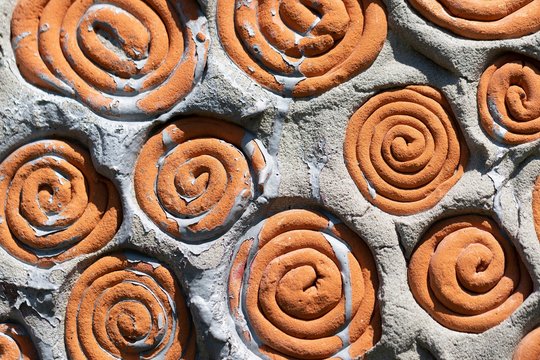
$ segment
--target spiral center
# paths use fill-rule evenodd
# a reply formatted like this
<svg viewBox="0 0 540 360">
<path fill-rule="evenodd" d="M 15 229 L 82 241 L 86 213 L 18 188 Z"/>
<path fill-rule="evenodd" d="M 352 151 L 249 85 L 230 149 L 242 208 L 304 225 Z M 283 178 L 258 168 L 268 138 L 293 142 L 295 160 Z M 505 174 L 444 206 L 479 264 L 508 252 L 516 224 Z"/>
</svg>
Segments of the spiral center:
<svg viewBox="0 0 540 360">
<path fill-rule="evenodd" d="M 133 343 L 145 337 L 150 333 L 152 326 L 152 320 L 150 314 L 144 305 L 138 302 L 130 301 L 125 301 L 113 306 L 115 307 L 119 307 L 116 320 L 119 332 L 126 341 Z"/>
<path fill-rule="evenodd" d="M 97 5 L 90 8 L 82 19 L 78 31 L 78 38 L 82 49 L 88 58 L 107 72 L 126 78 L 131 78 L 136 76 L 144 66 L 144 62 L 148 56 L 151 38 L 147 29 L 137 18 L 120 8 L 108 5 Z"/>
</svg>

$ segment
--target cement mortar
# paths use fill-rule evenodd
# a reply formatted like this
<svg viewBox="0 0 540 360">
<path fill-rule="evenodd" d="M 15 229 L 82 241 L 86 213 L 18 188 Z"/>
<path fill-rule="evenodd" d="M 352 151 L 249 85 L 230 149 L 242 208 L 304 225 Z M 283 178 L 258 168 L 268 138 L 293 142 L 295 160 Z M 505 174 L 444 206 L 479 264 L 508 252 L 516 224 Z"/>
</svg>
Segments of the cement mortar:
<svg viewBox="0 0 540 360">
<path fill-rule="evenodd" d="M 149 121 L 111 120 L 100 117 L 75 100 L 47 93 L 27 83 L 19 73 L 10 41 L 10 22 L 15 0 L 1 0 L 0 8 L 0 159 L 33 140 L 55 138 L 76 140 L 90 150 L 96 171 L 114 182 L 120 193 L 123 207 L 123 222 L 114 239 L 101 250 L 57 265 L 50 269 L 41 269 L 22 263 L 0 248 L 0 319 L 24 324 L 43 359 L 66 359 L 64 324 L 67 298 L 81 271 L 105 254 L 122 249 L 133 249 L 159 260 L 173 270 L 182 287 L 196 326 L 199 359 L 257 359 L 239 337 L 228 309 L 227 288 L 230 263 L 238 241 L 249 228 L 271 214 L 291 208 L 323 209 L 337 217 L 364 239 L 375 257 L 380 281 L 378 294 L 382 317 L 382 338 L 368 354 L 369 359 L 510 359 L 516 346 L 524 335 L 540 323 L 540 245 L 535 232 L 532 211 L 532 189 L 540 170 L 539 141 L 513 147 L 498 145 L 489 138 L 479 125 L 476 96 L 479 79 L 486 66 L 502 53 L 512 51 L 540 59 L 540 33 L 513 40 L 477 41 L 462 39 L 433 25 L 417 15 L 403 0 L 385 0 L 389 19 L 389 34 L 381 52 L 372 66 L 352 79 L 314 98 L 288 100 L 267 91 L 236 67 L 223 50 L 216 31 L 216 0 L 200 1 L 208 22 L 211 44 L 203 77 L 190 94 L 169 112 Z M 228 233 L 211 241 L 195 244 L 175 240 L 159 230 L 141 210 L 135 199 L 132 174 L 138 154 L 149 135 L 173 118 L 186 115 L 208 115 L 238 124 L 250 131 L 270 150 L 277 150 L 280 184 L 275 198 L 253 201 Z M 449 101 L 470 151 L 470 158 L 462 178 L 434 208 L 409 216 L 394 216 L 379 210 L 364 198 L 349 175 L 343 159 L 345 129 L 352 114 L 375 93 L 411 84 L 428 84 L 442 91 Z M 408 286 L 407 263 L 422 234 L 437 220 L 454 214 L 488 214 L 498 222 L 521 256 L 533 280 L 534 290 L 519 309 L 502 323 L 480 334 L 459 333 L 441 326 L 417 304 Z"/>
</svg>

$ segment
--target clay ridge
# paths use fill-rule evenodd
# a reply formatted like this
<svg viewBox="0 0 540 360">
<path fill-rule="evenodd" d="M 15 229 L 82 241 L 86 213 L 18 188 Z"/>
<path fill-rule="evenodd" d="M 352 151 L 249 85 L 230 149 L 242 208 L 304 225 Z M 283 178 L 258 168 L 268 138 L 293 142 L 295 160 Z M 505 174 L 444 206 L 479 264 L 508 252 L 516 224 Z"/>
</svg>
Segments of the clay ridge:
<svg viewBox="0 0 540 360">
<path fill-rule="evenodd" d="M 67 352 L 71 360 L 99 359 L 122 359 L 157 358 L 169 360 L 185 359 L 190 360 L 195 358 L 195 336 L 192 321 L 183 296 L 172 272 L 158 262 L 135 253 L 123 252 L 102 257 L 83 271 L 73 288 L 67 305 L 65 327 Z"/>
<path fill-rule="evenodd" d="M 229 56 L 241 69 L 263 86 L 275 92 L 288 96 L 300 97 L 318 95 L 348 80 L 371 65 L 381 50 L 387 34 L 387 22 L 384 6 L 380 0 L 354 0 L 258 1 L 218 0 L 217 13 L 218 30 L 222 45 Z"/>
<path fill-rule="evenodd" d="M 409 285 L 416 300 L 434 319 L 444 326 L 457 331 L 479 333 L 494 327 L 510 316 L 523 302 L 532 291 L 532 281 L 518 253 L 493 220 L 486 217 L 475 215 L 466 215 L 443 220 L 433 225 L 423 237 L 420 244 L 412 255 L 408 270 Z"/>
<path fill-rule="evenodd" d="M 381 332 L 380 318 L 376 296 L 378 281 L 374 260 L 369 249 L 357 235 L 342 224 L 332 222 L 323 214 L 306 210 L 289 210 L 274 215 L 248 232 L 239 246 L 233 260 L 229 280 L 229 305 L 239 333 L 252 351 L 272 359 L 298 358 L 303 359 L 344 359 L 360 357 L 378 342 Z"/>
<path fill-rule="evenodd" d="M 494 2 L 482 0 L 409 0 L 410 4 L 422 15 L 432 22 L 462 37 L 480 40 L 487 40 L 516 38 L 533 33 L 540 30 L 540 0 L 498 0 Z"/>
<path fill-rule="evenodd" d="M 540 77 L 539 73 L 540 67 L 535 59 L 516 54 L 508 54 L 499 58 L 483 72 L 478 88 L 478 102 L 480 121 L 483 128 L 490 137 L 497 142 L 513 145 L 534 141 L 540 138 Z"/>
<path fill-rule="evenodd" d="M 23 327 L 17 324 L 5 323 L 0 323 L 0 358 L 9 360 L 13 359 L 26 360 L 37 360 L 38 358 L 35 348 L 30 338 Z"/>
<path fill-rule="evenodd" d="M 184 241 L 197 241 L 206 240 L 222 233 L 238 219 L 250 201 L 264 192 L 266 184 L 274 170 L 274 163 L 262 144 L 242 128 L 236 125 L 210 118 L 193 117 L 178 120 L 159 131 L 149 139 L 142 149 L 137 162 L 134 175 L 135 191 L 136 197 L 142 209 L 156 225 L 171 236 Z"/>
<path fill-rule="evenodd" d="M 540 328 L 537 328 L 526 335 L 518 345 L 514 353 L 513 360 L 521 360 L 536 359 L 540 358 Z"/>
<path fill-rule="evenodd" d="M 105 3 L 92 0 L 82 0 L 63 2 L 47 0 L 19 0 L 13 14 L 11 25 L 12 44 L 20 72 L 26 80 L 40 88 L 77 99 L 102 116 L 113 118 L 122 117 L 127 120 L 147 118 L 169 110 L 189 93 L 200 76 L 205 63 L 208 44 L 205 19 L 201 16 L 196 0 L 147 0 L 112 0 Z"/>
<path fill-rule="evenodd" d="M 349 173 L 365 198 L 385 212 L 397 215 L 408 215 L 429 209 L 439 202 L 462 175 L 468 160 L 468 150 L 447 100 L 441 92 L 429 86 L 409 86 L 403 89 L 391 90 L 376 95 L 369 100 L 352 116 L 347 128 L 344 146 L 344 158 Z"/>
<path fill-rule="evenodd" d="M 59 140 L 41 140 L 23 146 L 8 156 L 0 165 L 0 204 L 0 243 L 5 250 L 22 261 L 44 267 L 48 267 L 81 255 L 94 252 L 106 245 L 115 235 L 122 221 L 122 211 L 118 193 L 112 182 L 96 173 L 89 154 L 86 150 L 72 143 Z"/>
</svg>

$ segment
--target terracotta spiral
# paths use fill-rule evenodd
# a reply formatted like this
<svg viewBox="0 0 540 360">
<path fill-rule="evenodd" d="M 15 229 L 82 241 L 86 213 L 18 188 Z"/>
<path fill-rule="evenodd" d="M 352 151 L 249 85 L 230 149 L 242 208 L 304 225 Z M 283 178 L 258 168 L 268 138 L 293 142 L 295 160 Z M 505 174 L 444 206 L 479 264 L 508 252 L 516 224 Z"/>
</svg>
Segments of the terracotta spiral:
<svg viewBox="0 0 540 360">
<path fill-rule="evenodd" d="M 194 84 L 200 77 L 205 64 L 208 45 L 205 20 L 200 14 L 196 0 L 112 0 L 108 1 L 86 0 L 59 1 L 55 0 L 19 0 L 12 16 L 12 44 L 20 71 L 25 79 L 38 87 L 77 99 L 101 115 L 112 118 L 127 116 L 133 119 L 144 118 L 169 110 L 190 92 Z"/>
<path fill-rule="evenodd" d="M 284 95 L 298 97 L 317 95 L 348 80 L 372 64 L 381 50 L 387 34 L 387 22 L 384 6 L 380 0 L 299 0 L 270 1 L 256 0 L 250 1 L 218 0 L 217 22 L 220 38 L 225 50 L 237 66 L 266 88 Z"/>
<path fill-rule="evenodd" d="M 138 359 L 195 359 L 195 336 L 192 321 L 183 296 L 172 272 L 158 262 L 135 253 L 126 252 L 113 254 L 100 259 L 86 269 L 74 285 L 67 306 L 65 327 L 67 351 L 72 360 Z"/>
<path fill-rule="evenodd" d="M 495 2 L 482 0 L 409 0 L 410 4 L 422 15 L 432 22 L 462 37 L 481 40 L 517 38 L 540 30 L 540 0 L 499 0 Z"/>
<path fill-rule="evenodd" d="M 0 323 L 0 358 L 8 360 L 37 360 L 38 358 L 35 348 L 30 338 L 22 326 L 16 324 L 4 323 Z"/>
<path fill-rule="evenodd" d="M 232 264 L 229 280 L 229 297 L 231 313 L 237 324 L 238 331 L 245 342 L 256 353 L 263 354 L 272 359 L 296 358 L 301 359 L 346 359 L 360 357 L 376 343 L 380 336 L 380 321 L 376 296 L 378 285 L 377 273 L 371 252 L 361 239 L 343 224 L 333 224 L 325 215 L 307 210 L 289 210 L 270 217 L 245 235 L 245 241 L 239 246 Z"/>
<path fill-rule="evenodd" d="M 412 256 L 408 271 L 409 285 L 416 300 L 434 319 L 444 326 L 457 331 L 479 333 L 498 325 L 512 314 L 532 291 L 531 279 L 519 255 L 511 243 L 492 220 L 483 216 L 470 215 L 446 219 L 435 224 L 426 234 Z"/>
<path fill-rule="evenodd" d="M 519 344 L 516 349 L 514 353 L 513 360 L 523 360 L 540 359 L 540 328 L 537 328 L 525 336 Z"/>
<path fill-rule="evenodd" d="M 264 191 L 265 184 L 273 173 L 274 163 L 262 144 L 250 134 L 234 124 L 208 118 L 194 117 L 182 119 L 171 124 L 150 138 L 141 151 L 135 170 L 135 190 L 137 199 L 142 209 L 158 227 L 175 238 L 188 241 L 199 241 L 208 239 L 224 231 L 238 219 L 249 202 L 256 196 Z"/>
<path fill-rule="evenodd" d="M 90 156 L 86 150 L 74 144 L 58 140 L 42 140 L 23 146 L 8 156 L 0 165 L 0 234 L 0 243 L 9 253 L 25 262 L 45 267 L 68 260 L 79 255 L 91 253 L 105 246 L 114 236 L 121 223 L 122 212 L 118 193 L 112 182 L 99 175 L 94 169 Z"/>
<path fill-rule="evenodd" d="M 517 55 L 507 55 L 499 59 L 485 70 L 481 78 L 478 89 L 478 105 L 481 124 L 484 130 L 496 141 L 514 145 L 533 141 L 540 138 L 540 79 L 540 66 L 536 60 Z"/>
<path fill-rule="evenodd" d="M 403 89 L 384 92 L 373 97 L 364 104 L 352 117 L 347 128 L 344 146 L 344 155 L 346 166 L 354 181 L 366 199 L 384 211 L 398 215 L 414 214 L 434 206 L 462 176 L 468 157 L 468 150 L 453 117 L 452 111 L 443 94 L 429 86 L 410 86 Z"/>
</svg>

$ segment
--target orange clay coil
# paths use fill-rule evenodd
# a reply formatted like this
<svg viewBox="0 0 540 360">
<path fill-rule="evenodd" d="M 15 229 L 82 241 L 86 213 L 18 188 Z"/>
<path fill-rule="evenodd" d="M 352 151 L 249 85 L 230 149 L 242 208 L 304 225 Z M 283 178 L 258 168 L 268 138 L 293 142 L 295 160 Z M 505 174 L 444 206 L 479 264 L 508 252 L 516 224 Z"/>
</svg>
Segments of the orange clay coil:
<svg viewBox="0 0 540 360">
<path fill-rule="evenodd" d="M 74 144 L 58 140 L 41 140 L 23 146 L 8 156 L 0 165 L 0 241 L 0 245 L 12 255 L 25 262 L 45 267 L 68 260 L 77 256 L 94 252 L 103 247 L 114 237 L 121 223 L 122 211 L 118 193 L 112 182 L 96 173 L 90 156 L 86 150 Z"/>
<path fill-rule="evenodd" d="M 326 215 L 306 210 L 289 210 L 270 217 L 247 233 L 233 260 L 229 280 L 229 302 L 232 315 L 236 322 L 238 331 L 245 342 L 255 353 L 262 354 L 272 359 L 340 359 L 359 358 L 379 341 L 381 328 L 376 295 L 378 287 L 377 271 L 370 250 L 356 234 L 342 224 L 333 224 Z"/>
<path fill-rule="evenodd" d="M 531 279 L 519 255 L 511 243 L 492 220 L 483 216 L 470 215 L 451 218 L 438 222 L 426 233 L 418 247 L 413 254 L 409 265 L 408 274 L 410 288 L 417 302 L 431 317 L 444 326 L 457 331 L 479 333 L 494 327 L 509 317 L 523 302 L 533 289 Z"/>
<path fill-rule="evenodd" d="M 352 117 L 347 128 L 344 146 L 344 156 L 347 169 L 364 197 L 385 212 L 397 215 L 407 215 L 426 210 L 434 206 L 462 176 L 468 157 L 468 150 L 455 121 L 449 105 L 441 92 L 428 86 L 410 86 L 403 89 L 387 91 L 374 96 L 363 105 Z"/>
<path fill-rule="evenodd" d="M 260 84 L 273 91 L 288 96 L 300 97 L 318 95 L 348 80 L 371 65 L 381 50 L 387 34 L 387 22 L 384 6 L 380 0 L 272 0 L 268 1 L 258 0 L 248 1 L 226 0 L 218 0 L 217 17 L 218 30 L 222 45 L 229 56 L 240 68 Z"/>
<path fill-rule="evenodd" d="M 533 141 L 540 138 L 540 67 L 536 60 L 519 55 L 506 55 L 496 61 L 486 69 L 481 78 L 478 88 L 478 104 L 480 121 L 483 128 L 496 142 L 514 145 Z"/>
<path fill-rule="evenodd" d="M 514 353 L 513 360 L 525 360 L 540 359 L 540 328 L 537 328 L 525 336 L 522 340 L 518 345 Z"/>
<path fill-rule="evenodd" d="M 173 237 L 188 241 L 197 241 L 206 240 L 223 232 L 238 219 L 249 202 L 258 194 L 262 192 L 273 171 L 273 162 L 262 144 L 242 128 L 233 124 L 209 118 L 195 117 L 179 120 L 169 125 L 151 137 L 144 146 L 137 162 L 134 177 L 136 197 L 142 209 L 158 227 Z"/>
<path fill-rule="evenodd" d="M 19 0 L 12 16 L 12 44 L 19 69 L 25 79 L 40 88 L 77 99 L 99 114 L 111 118 L 127 116 L 133 119 L 147 118 L 170 109 L 188 94 L 200 76 L 205 63 L 208 44 L 204 35 L 206 25 L 195 0 L 109 0 L 105 2 L 94 0 L 57 1 L 53 0 Z"/>
<path fill-rule="evenodd" d="M 88 267 L 76 282 L 69 297 L 66 313 L 65 327 L 67 352 L 72 360 L 142 359 L 189 360 L 195 358 L 195 336 L 192 321 L 183 296 L 172 272 L 157 262 L 134 253 L 115 253 L 100 259 Z"/>
<path fill-rule="evenodd" d="M 0 325 L 0 358 L 8 360 L 14 359 L 21 360 L 36 360 L 38 357 L 34 346 L 30 338 L 22 326 L 16 324 L 2 323 Z"/>
<path fill-rule="evenodd" d="M 540 0 L 498 0 L 494 1 L 476 0 L 409 0 L 410 4 L 423 16 L 428 20 L 462 37 L 479 40 L 488 40 L 516 38 L 537 32 L 540 28 Z"/>
</svg>

